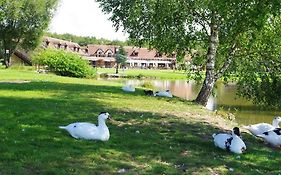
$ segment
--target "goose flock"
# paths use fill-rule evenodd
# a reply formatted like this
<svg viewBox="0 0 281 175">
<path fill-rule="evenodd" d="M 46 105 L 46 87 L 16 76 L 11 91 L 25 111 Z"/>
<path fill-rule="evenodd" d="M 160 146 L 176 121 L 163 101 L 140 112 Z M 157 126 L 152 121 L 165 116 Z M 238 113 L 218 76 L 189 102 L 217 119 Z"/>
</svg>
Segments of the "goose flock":
<svg viewBox="0 0 281 175">
<path fill-rule="evenodd" d="M 154 96 L 165 97 L 172 98 L 173 96 L 170 90 L 162 90 L 154 92 L 151 90 L 144 90 L 144 94 L 150 96 Z M 125 92 L 135 92 L 135 87 L 132 85 L 124 85 L 121 89 Z"/>
<path fill-rule="evenodd" d="M 263 139 L 272 146 L 277 148 L 281 148 L 281 129 L 279 126 L 279 122 L 281 121 L 281 117 L 278 116 L 273 119 L 272 125 L 271 125 L 267 123 L 260 123 L 252 125 L 244 126 L 245 130 L 246 129 L 255 136 Z M 239 154 L 243 153 L 246 149 L 246 145 L 242 139 L 240 131 L 238 127 L 234 127 L 232 133 L 230 134 L 227 133 L 213 134 L 213 137 L 215 146 L 225 150 L 231 151 L 231 152 Z"/>
<path fill-rule="evenodd" d="M 272 125 L 265 123 L 261 123 L 253 125 L 245 126 L 244 128 L 248 130 L 254 135 L 263 139 L 272 146 L 275 147 L 280 147 L 281 145 L 281 129 L 279 126 L 279 122 L 281 121 L 281 117 L 278 116 L 273 119 Z"/>
<path fill-rule="evenodd" d="M 110 120 L 112 118 L 108 112 L 101 112 L 98 117 L 98 125 L 86 122 L 77 122 L 69 124 L 66 126 L 59 126 L 59 128 L 67 131 L 72 137 L 77 139 L 96 140 L 107 141 L 110 137 L 110 133 L 108 128 L 106 124 L 106 119 Z M 278 126 L 281 121 L 281 117 L 277 116 L 272 120 L 272 125 L 267 123 L 261 123 L 245 126 L 243 128 L 247 129 L 250 133 L 259 138 L 263 139 L 272 146 L 281 148 L 281 128 Z M 214 144 L 216 147 L 238 154 L 243 154 L 246 150 L 246 145 L 242 139 L 239 127 L 234 127 L 231 133 L 215 133 L 212 135 Z M 158 91 L 154 93 L 152 90 L 144 90 L 145 95 L 153 96 L 168 97 L 170 98 L 174 96 L 172 94 L 169 90 L 163 91 Z M 126 92 L 135 92 L 135 88 L 131 85 L 122 86 L 122 90 Z"/>
</svg>

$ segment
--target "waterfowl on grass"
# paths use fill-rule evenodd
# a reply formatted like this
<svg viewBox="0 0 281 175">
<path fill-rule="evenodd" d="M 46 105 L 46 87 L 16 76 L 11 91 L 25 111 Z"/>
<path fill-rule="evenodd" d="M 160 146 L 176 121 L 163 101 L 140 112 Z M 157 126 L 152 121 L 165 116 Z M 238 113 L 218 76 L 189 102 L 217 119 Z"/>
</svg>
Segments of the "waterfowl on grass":
<svg viewBox="0 0 281 175">
<path fill-rule="evenodd" d="M 122 87 L 122 90 L 126 92 L 135 92 L 135 87 L 131 85 L 126 85 Z"/>
<path fill-rule="evenodd" d="M 101 112 L 98 117 L 98 126 L 95 125 L 95 124 L 84 122 L 78 122 L 70 124 L 66 126 L 59 126 L 59 128 L 67 130 L 71 136 L 77 139 L 97 140 L 106 141 L 109 139 L 110 135 L 108 127 L 106 125 L 105 120 L 107 119 L 111 119 L 111 116 L 106 112 Z"/>
<path fill-rule="evenodd" d="M 281 148 L 281 128 L 275 128 L 274 130 L 268 131 L 263 133 L 259 135 L 257 135 L 257 136 L 262 138 L 271 145 L 275 147 L 277 147 Z"/>
<path fill-rule="evenodd" d="M 272 124 L 273 125 L 266 123 L 260 123 L 252 125 L 244 126 L 245 129 L 249 130 L 252 134 L 256 136 L 259 135 L 263 134 L 263 133 L 268 131 L 273 130 L 276 128 L 279 128 L 279 122 L 281 121 L 281 117 L 277 116 L 273 119 Z"/>
<path fill-rule="evenodd" d="M 168 90 L 164 91 L 159 91 L 155 92 L 155 96 L 166 97 L 172 98 L 173 96 L 171 92 L 169 91 L 171 90 Z"/>
<path fill-rule="evenodd" d="M 215 146 L 216 146 L 222 149 L 230 151 L 234 153 L 240 154 L 244 152 L 246 150 L 246 146 L 242 139 L 240 137 L 240 131 L 238 127 L 234 127 L 232 133 L 232 134 L 223 133 L 217 134 L 213 134 L 214 142 Z"/>
<path fill-rule="evenodd" d="M 148 96 L 154 96 L 154 92 L 151 90 L 144 90 L 144 94 Z"/>
</svg>

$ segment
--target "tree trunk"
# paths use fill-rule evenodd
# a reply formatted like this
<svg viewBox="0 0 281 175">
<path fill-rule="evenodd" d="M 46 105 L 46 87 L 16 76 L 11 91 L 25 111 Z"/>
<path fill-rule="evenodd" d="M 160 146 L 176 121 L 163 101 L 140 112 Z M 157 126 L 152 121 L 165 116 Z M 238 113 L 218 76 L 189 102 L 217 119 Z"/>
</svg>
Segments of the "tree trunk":
<svg viewBox="0 0 281 175">
<path fill-rule="evenodd" d="M 120 73 L 119 72 L 118 67 L 119 69 L 119 64 L 117 62 L 116 69 L 116 74 Z"/>
<path fill-rule="evenodd" d="M 4 60 L 5 68 L 9 68 L 10 67 L 11 59 L 10 55 L 8 54 L 7 54 L 4 56 Z"/>
<path fill-rule="evenodd" d="M 211 33 L 209 41 L 209 46 L 207 54 L 206 74 L 206 76 L 201 89 L 196 99 L 195 98 L 195 102 L 204 106 L 206 106 L 210 95 L 211 95 L 214 85 L 217 79 L 215 76 L 215 63 L 217 48 L 219 43 L 218 32 L 218 26 L 212 22 L 210 26 L 211 32 Z"/>
</svg>

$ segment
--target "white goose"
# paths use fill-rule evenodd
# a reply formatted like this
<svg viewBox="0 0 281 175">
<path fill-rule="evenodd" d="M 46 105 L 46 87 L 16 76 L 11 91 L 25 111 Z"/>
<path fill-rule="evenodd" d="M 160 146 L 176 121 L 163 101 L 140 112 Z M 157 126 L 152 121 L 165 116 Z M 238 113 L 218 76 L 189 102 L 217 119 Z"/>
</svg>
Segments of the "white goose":
<svg viewBox="0 0 281 175">
<path fill-rule="evenodd" d="M 222 149 L 230 151 L 234 153 L 240 154 L 244 152 L 246 150 L 246 146 L 242 139 L 240 137 L 240 131 L 238 127 L 234 127 L 236 128 L 233 128 L 232 134 L 223 133 L 219 134 L 213 134 L 214 142 L 215 146 L 216 146 Z"/>
<path fill-rule="evenodd" d="M 257 135 L 257 136 L 262 138 L 271 145 L 275 147 L 277 147 L 281 148 L 281 128 L 275 128 L 274 130 L 268 131 L 263 133 L 259 135 Z"/>
<path fill-rule="evenodd" d="M 155 96 L 167 97 L 172 98 L 173 96 L 171 92 L 169 91 L 171 90 L 168 90 L 164 91 L 159 91 L 155 92 Z"/>
<path fill-rule="evenodd" d="M 107 119 L 111 119 L 111 116 L 106 112 L 101 112 L 98 117 L 98 126 L 95 125 L 95 124 L 84 122 L 78 122 L 70 124 L 66 126 L 59 126 L 59 128 L 67 130 L 71 136 L 77 139 L 97 140 L 106 141 L 109 139 L 110 135 L 109 130 L 105 123 L 106 118 Z"/>
<path fill-rule="evenodd" d="M 135 87 L 131 85 L 126 85 L 122 87 L 122 90 L 126 92 L 135 92 Z"/>
<path fill-rule="evenodd" d="M 279 122 L 281 122 L 281 117 L 277 116 L 273 119 L 272 124 L 273 125 L 266 123 L 260 123 L 252 125 L 244 126 L 245 129 L 249 130 L 252 134 L 256 136 L 261 134 L 267 131 L 269 131 L 279 127 Z"/>
</svg>

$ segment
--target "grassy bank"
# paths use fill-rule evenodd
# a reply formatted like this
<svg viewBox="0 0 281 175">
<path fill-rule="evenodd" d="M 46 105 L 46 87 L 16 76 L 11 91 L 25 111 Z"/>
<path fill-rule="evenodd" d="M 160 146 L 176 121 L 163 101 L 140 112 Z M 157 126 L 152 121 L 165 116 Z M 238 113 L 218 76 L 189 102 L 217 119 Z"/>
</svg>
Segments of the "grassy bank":
<svg viewBox="0 0 281 175">
<path fill-rule="evenodd" d="M 163 79 L 176 80 L 174 79 L 186 80 L 187 78 L 187 76 L 185 72 L 184 71 L 170 70 L 163 70 L 145 69 L 126 69 L 124 70 L 120 69 L 119 72 L 120 75 L 124 75 L 129 78 L 142 78 Z M 114 68 L 97 68 L 98 75 L 99 74 L 115 74 L 116 69 Z"/>
<path fill-rule="evenodd" d="M 225 120 L 197 105 L 177 98 L 169 99 L 144 96 L 140 88 L 134 93 L 125 93 L 121 91 L 121 84 L 113 82 L 60 77 L 54 75 L 38 74 L 32 71 L 10 70 L 0 70 L 0 113 L 1 119 L 0 136 L 1 140 L 0 149 L 0 174 L 106 174 L 254 174 L 276 174 L 281 173 L 280 167 L 281 153 L 265 146 L 263 142 L 246 133 L 242 134 L 248 148 L 246 153 L 238 156 L 214 147 L 211 137 L 212 133 L 232 128 L 235 124 Z M 96 117 L 100 111 L 108 111 L 113 117 L 115 121 L 107 122 L 111 133 L 110 140 L 106 142 L 78 140 L 72 138 L 63 130 L 58 129 L 58 126 L 78 121 L 98 122 Z"/>
</svg>

